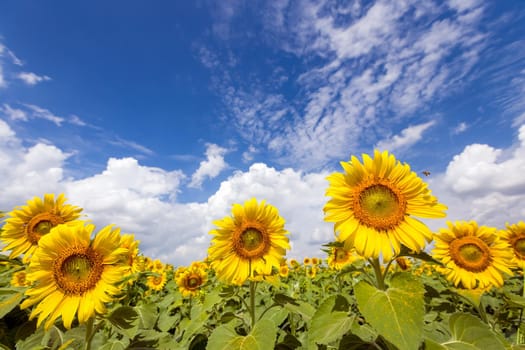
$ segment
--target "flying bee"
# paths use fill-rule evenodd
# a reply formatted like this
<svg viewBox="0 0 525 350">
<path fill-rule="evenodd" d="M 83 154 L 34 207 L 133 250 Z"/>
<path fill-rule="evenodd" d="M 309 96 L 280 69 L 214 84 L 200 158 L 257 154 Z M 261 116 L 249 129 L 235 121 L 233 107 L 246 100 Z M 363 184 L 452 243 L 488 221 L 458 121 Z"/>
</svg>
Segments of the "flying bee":
<svg viewBox="0 0 525 350">
<path fill-rule="evenodd" d="M 431 173 L 430 172 L 425 170 L 426 171 L 422 171 L 422 174 L 426 175 L 424 176 L 429 176 Z"/>
</svg>

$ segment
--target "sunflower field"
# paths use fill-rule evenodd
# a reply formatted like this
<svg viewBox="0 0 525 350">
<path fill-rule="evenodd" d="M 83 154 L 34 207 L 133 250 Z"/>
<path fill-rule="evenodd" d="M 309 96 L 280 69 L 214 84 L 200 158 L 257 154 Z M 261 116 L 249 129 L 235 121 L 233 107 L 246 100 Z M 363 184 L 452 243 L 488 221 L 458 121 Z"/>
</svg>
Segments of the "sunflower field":
<svg viewBox="0 0 525 350">
<path fill-rule="evenodd" d="M 285 257 L 290 247 L 286 222 L 275 206 L 254 198 L 232 206 L 231 215 L 213 221 L 207 258 L 184 266 L 173 266 L 143 255 L 134 234 L 121 233 L 117 226 L 95 227 L 82 213 L 82 208 L 68 203 L 64 195 L 45 194 L 2 214 L 0 240 L 4 254 L 0 254 L 0 349 L 93 349 L 112 350 L 131 349 L 290 350 L 299 349 L 402 350 L 525 349 L 525 290 L 524 286 L 525 252 L 525 222 L 509 223 L 503 228 L 490 227 L 474 221 L 447 222 L 447 226 L 433 233 L 420 219 L 445 218 L 447 208 L 432 193 L 426 184 L 410 167 L 387 152 L 373 153 L 341 163 L 343 171 L 328 175 L 327 201 L 324 207 L 325 220 L 334 225 L 334 240 L 323 245 L 324 257 L 305 257 L 300 261 Z"/>
</svg>

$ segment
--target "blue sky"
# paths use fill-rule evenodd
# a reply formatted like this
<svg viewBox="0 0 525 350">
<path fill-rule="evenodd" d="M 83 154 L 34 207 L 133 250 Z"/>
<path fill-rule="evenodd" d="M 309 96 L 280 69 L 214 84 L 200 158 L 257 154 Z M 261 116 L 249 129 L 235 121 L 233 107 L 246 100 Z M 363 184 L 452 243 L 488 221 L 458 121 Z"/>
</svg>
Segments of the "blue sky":
<svg viewBox="0 0 525 350">
<path fill-rule="evenodd" d="M 322 222 L 327 173 L 340 170 L 339 161 L 379 148 L 389 150 L 419 173 L 430 170 L 428 180 L 435 195 L 449 207 L 448 220 L 478 220 L 482 224 L 504 227 L 505 222 L 523 221 L 525 192 L 525 25 L 525 4 L 519 0 L 497 1 L 456 0 L 444 1 L 197 1 L 193 2 L 93 1 L 86 3 L 55 1 L 52 6 L 41 1 L 9 0 L 0 3 L 0 183 L 5 190 L 0 199 L 0 209 L 7 210 L 45 192 L 65 192 L 71 203 L 82 206 L 98 227 L 112 223 L 136 235 L 145 253 L 179 265 L 205 256 L 212 221 L 228 214 L 232 204 L 256 196 L 278 207 L 288 226 L 293 247 L 290 257 L 321 256 L 320 245 L 333 239 L 330 225 Z M 434 229 L 446 225 L 442 220 L 429 223 Z"/>
</svg>

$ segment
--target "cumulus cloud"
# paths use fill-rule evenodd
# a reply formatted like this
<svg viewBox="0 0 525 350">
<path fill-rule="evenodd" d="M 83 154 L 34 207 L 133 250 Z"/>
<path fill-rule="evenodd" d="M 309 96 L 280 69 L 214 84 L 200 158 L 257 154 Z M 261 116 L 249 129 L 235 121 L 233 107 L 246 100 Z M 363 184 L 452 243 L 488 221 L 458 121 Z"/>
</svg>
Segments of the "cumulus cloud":
<svg viewBox="0 0 525 350">
<path fill-rule="evenodd" d="M 219 189 L 205 202 L 179 203 L 176 197 L 185 174 L 178 170 L 171 171 L 142 165 L 134 158 L 110 158 L 102 172 L 80 179 L 64 178 L 63 173 L 68 155 L 53 145 L 40 143 L 26 148 L 7 123 L 0 119 L 0 184 L 3 189 L 0 204 L 1 210 L 11 210 L 14 206 L 24 204 L 28 199 L 48 193 L 65 193 L 69 203 L 83 207 L 88 219 L 95 223 L 99 229 L 112 223 L 127 233 L 134 233 L 141 242 L 141 251 L 145 254 L 175 264 L 187 264 L 193 260 L 201 259 L 206 256 L 211 236 L 207 233 L 212 227 L 212 221 L 231 214 L 231 208 L 234 203 L 242 203 L 253 196 L 275 206 L 285 219 L 293 249 L 288 255 L 299 258 L 306 256 L 323 256 L 320 250 L 321 244 L 333 239 L 332 226 L 323 222 L 324 191 L 327 185 L 325 178 L 327 173 L 303 173 L 290 169 L 278 170 L 261 163 L 254 164 L 246 171 L 238 171 L 221 183 Z"/>
<path fill-rule="evenodd" d="M 22 72 L 17 75 L 18 79 L 22 80 L 25 84 L 30 85 L 32 86 L 44 81 L 48 81 L 52 79 L 51 78 L 47 76 L 43 75 L 41 76 L 31 72 Z"/>
<path fill-rule="evenodd" d="M 473 144 L 466 146 L 462 152 L 453 157 L 448 166 L 445 173 L 435 178 L 435 192 L 445 204 L 449 205 L 449 220 L 478 220 L 483 224 L 504 227 L 505 222 L 516 222 L 523 219 L 525 210 L 522 204 L 525 199 L 525 180 L 522 175 L 525 171 L 525 124 L 519 128 L 517 140 L 513 146 L 508 149 L 499 149 L 486 144 Z"/>
<path fill-rule="evenodd" d="M 207 144 L 206 155 L 207 159 L 200 162 L 199 168 L 195 171 L 188 186 L 192 188 L 200 188 L 205 179 L 210 179 L 214 178 L 220 174 L 227 166 L 227 164 L 224 159 L 227 149 L 221 147 L 215 144 Z"/>
</svg>

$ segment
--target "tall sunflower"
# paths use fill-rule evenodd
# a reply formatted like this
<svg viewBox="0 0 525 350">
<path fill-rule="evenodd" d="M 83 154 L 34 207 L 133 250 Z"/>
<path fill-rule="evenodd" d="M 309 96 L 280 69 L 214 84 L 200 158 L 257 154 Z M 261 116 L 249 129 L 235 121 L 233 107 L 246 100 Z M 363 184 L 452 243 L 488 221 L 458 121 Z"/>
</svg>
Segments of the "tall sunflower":
<svg viewBox="0 0 525 350">
<path fill-rule="evenodd" d="M 514 255 L 511 261 L 512 265 L 525 269 L 525 222 L 521 221 L 511 225 L 507 223 L 506 226 L 506 230 L 500 231 L 500 237 L 509 244 L 512 250 Z"/>
<path fill-rule="evenodd" d="M 208 256 L 211 262 L 211 266 L 216 272 L 218 278 L 231 284 L 242 285 L 247 279 L 258 280 L 257 275 L 272 275 L 272 267 L 279 268 L 281 260 L 290 247 L 287 232 L 284 228 L 284 220 L 279 214 L 277 209 L 263 201 L 259 204 L 256 199 L 252 198 L 244 203 L 244 205 L 234 204 L 232 210 L 233 215 L 213 222 L 218 227 L 209 231 L 213 236 L 208 252 Z"/>
<path fill-rule="evenodd" d="M 432 252 L 433 257 L 444 264 L 447 269 L 446 278 L 456 286 L 460 285 L 465 289 L 486 288 L 492 286 L 501 287 L 503 283 L 503 273 L 511 274 L 509 267 L 512 253 L 505 241 L 499 238 L 496 228 L 480 226 L 474 221 L 469 222 L 459 221 L 454 224 L 447 221 L 448 228 L 442 228 L 435 236 L 435 247 Z"/>
<path fill-rule="evenodd" d="M 91 240 L 94 225 L 80 223 L 75 225 L 60 225 L 55 227 L 46 235 L 41 238 L 29 265 L 29 272 L 26 277 L 33 285 L 25 293 L 28 298 L 20 305 L 23 310 L 36 304 L 30 315 L 31 319 L 38 316 L 37 327 L 45 320 L 45 328 L 49 329 L 61 315 L 65 327 L 69 329 L 76 314 L 80 324 L 84 323 L 96 314 L 104 314 L 106 310 L 105 304 L 113 300 L 115 295 L 119 294 L 121 290 L 117 284 L 122 278 L 129 267 L 124 264 L 128 250 L 120 246 L 120 237 L 119 230 L 108 226 L 104 228 Z"/>
<path fill-rule="evenodd" d="M 359 254 L 367 258 L 378 258 L 381 254 L 386 262 L 399 253 L 402 244 L 414 251 L 420 251 L 432 237 L 432 233 L 428 227 L 413 217 L 432 218 L 440 218 L 445 216 L 446 206 L 438 202 L 421 178 L 411 170 L 409 164 L 402 164 L 386 151 L 382 153 L 376 150 L 373 159 L 368 154 L 363 154 L 363 164 L 354 155 L 349 162 L 341 162 L 344 173 L 335 172 L 326 178 L 330 183 L 325 195 L 332 197 L 324 207 L 325 221 L 333 222 L 337 240 L 344 243 L 347 249 L 354 247 Z"/>
<path fill-rule="evenodd" d="M 25 253 L 28 258 L 33 254 L 41 237 L 49 233 L 52 228 L 60 224 L 68 223 L 74 221 L 79 218 L 82 208 L 65 203 L 66 199 L 62 193 L 55 199 L 54 194 L 45 194 L 43 200 L 37 197 L 27 201 L 27 205 L 18 207 L 8 213 L 3 229 L 0 234 L 0 240 L 6 245 L 2 250 L 4 251 L 11 250 L 10 259 Z"/>
</svg>

